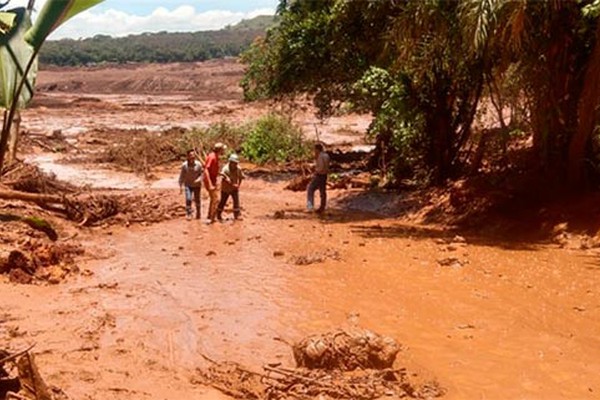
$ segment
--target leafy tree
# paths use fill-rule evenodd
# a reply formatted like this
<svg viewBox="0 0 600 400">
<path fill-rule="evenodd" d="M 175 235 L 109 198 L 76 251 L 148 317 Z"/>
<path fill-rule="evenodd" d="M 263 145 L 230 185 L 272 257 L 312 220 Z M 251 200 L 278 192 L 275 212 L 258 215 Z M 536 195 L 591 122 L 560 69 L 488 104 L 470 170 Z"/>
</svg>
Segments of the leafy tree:
<svg viewBox="0 0 600 400">
<path fill-rule="evenodd" d="M 331 113 L 340 102 L 349 102 L 358 108 L 371 111 L 375 117 L 369 131 L 377 137 L 381 159 L 393 160 L 395 175 L 426 168 L 436 181 L 459 172 L 464 162 L 461 156 L 470 140 L 474 117 L 485 87 L 493 101 L 501 87 L 510 87 L 506 79 L 515 79 L 523 84 L 519 91 L 513 89 L 511 103 L 527 103 L 532 130 L 533 151 L 542 170 L 554 177 L 566 178 L 575 186 L 581 185 L 587 153 L 598 122 L 597 110 L 600 97 L 600 30 L 597 23 L 600 10 L 600 0 L 516 0 L 404 0 L 373 2 L 333 0 L 315 1 L 280 1 L 280 24 L 269 31 L 264 41 L 257 41 L 243 57 L 248 66 L 243 85 L 247 99 L 305 93 L 314 95 L 315 103 L 323 114 Z"/>
<path fill-rule="evenodd" d="M 473 52 L 464 44 L 460 24 L 459 2 L 445 1 L 391 1 L 373 2 L 330 0 L 317 2 L 304 1 L 280 2 L 280 24 L 268 32 L 265 42 L 256 44 L 243 58 L 249 65 L 244 84 L 247 98 L 311 92 L 323 116 L 329 114 L 345 101 L 372 112 L 375 118 L 369 132 L 377 137 L 380 157 L 392 159 L 397 174 L 409 163 L 427 165 L 436 180 L 448 176 L 456 164 L 458 151 L 470 136 L 470 128 L 483 85 L 484 61 L 483 55 Z M 386 77 L 385 88 L 376 82 L 382 75 Z"/>
<path fill-rule="evenodd" d="M 539 165 L 549 174 L 566 180 L 575 188 L 584 184 L 584 167 L 586 152 L 598 120 L 595 112 L 600 96 L 600 82 L 597 77 L 600 72 L 600 57 L 598 17 L 600 0 L 552 1 L 542 1 L 526 0 L 515 2 L 496 0 L 465 1 L 465 6 L 475 18 L 465 19 L 467 25 L 474 33 L 474 48 L 489 47 L 494 48 L 494 55 L 504 62 L 498 63 L 499 70 L 507 67 L 506 59 L 516 66 L 524 85 L 522 94 L 529 99 L 534 149 Z M 477 13 L 477 9 L 486 11 Z"/>
</svg>

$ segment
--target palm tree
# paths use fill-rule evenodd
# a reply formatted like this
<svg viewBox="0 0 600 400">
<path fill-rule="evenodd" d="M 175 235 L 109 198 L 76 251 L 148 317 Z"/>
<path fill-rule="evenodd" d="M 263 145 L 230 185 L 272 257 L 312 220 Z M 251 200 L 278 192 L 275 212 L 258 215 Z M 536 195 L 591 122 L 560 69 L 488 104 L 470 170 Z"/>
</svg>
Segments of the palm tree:
<svg viewBox="0 0 600 400">
<path fill-rule="evenodd" d="M 496 0 L 464 0 L 462 4 L 463 29 L 475 52 L 486 47 L 495 59 L 496 66 L 501 72 L 509 64 L 516 64 L 526 83 L 522 93 L 530 99 L 534 149 L 541 167 L 555 176 L 566 178 L 573 186 L 580 186 L 582 182 L 586 146 L 594 130 L 596 120 L 594 111 L 597 106 L 600 92 L 598 77 L 600 68 L 600 49 L 596 45 L 596 38 L 600 32 L 594 29 L 598 17 L 591 12 L 585 13 L 586 7 L 600 7 L 598 0 L 571 1 L 561 0 L 524 0 L 518 1 Z"/>
</svg>

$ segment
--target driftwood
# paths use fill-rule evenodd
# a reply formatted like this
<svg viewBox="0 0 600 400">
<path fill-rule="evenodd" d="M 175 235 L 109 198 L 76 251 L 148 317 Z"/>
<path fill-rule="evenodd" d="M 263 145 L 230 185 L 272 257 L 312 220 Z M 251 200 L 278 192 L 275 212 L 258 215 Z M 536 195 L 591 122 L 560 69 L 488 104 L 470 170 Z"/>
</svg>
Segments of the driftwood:
<svg viewBox="0 0 600 400">
<path fill-rule="evenodd" d="M 408 375 L 406 369 L 370 369 L 351 372 L 335 370 L 296 368 L 287 368 L 275 363 L 263 366 L 264 373 L 256 372 L 242 366 L 234 362 L 216 362 L 205 356 L 210 363 L 209 367 L 203 370 L 198 370 L 198 374 L 194 381 L 204 385 L 209 385 L 220 391 L 237 399 L 252 400 L 278 400 L 282 399 L 297 400 L 306 400 L 320 398 L 329 398 L 355 400 L 372 400 L 392 395 L 398 398 L 432 398 L 441 396 L 444 392 L 438 385 L 428 385 L 434 388 L 438 388 L 438 391 L 430 390 L 424 395 L 423 388 L 412 384 L 408 379 Z"/>
<path fill-rule="evenodd" d="M 64 196 L 47 194 L 30 193 L 18 191 L 10 190 L 0 190 L 0 199 L 9 200 L 18 200 L 46 204 L 46 203 L 53 204 L 59 204 L 64 203 Z"/>
<path fill-rule="evenodd" d="M 119 203 L 117 199 L 111 196 L 95 195 L 65 196 L 44 194 L 30 193 L 8 190 L 0 190 L 0 199 L 11 200 L 17 200 L 33 202 L 43 207 L 55 209 L 52 205 L 60 204 L 64 207 L 63 211 L 69 219 L 80 223 L 80 225 L 89 225 L 95 222 L 100 221 L 115 215 L 119 212 Z"/>
</svg>

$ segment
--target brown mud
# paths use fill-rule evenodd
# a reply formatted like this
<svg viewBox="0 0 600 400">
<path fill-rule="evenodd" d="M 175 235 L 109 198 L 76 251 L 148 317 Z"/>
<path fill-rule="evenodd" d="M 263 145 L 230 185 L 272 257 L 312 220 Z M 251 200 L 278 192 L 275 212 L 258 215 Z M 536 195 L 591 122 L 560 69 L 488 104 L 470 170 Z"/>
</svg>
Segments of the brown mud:
<svg viewBox="0 0 600 400">
<path fill-rule="evenodd" d="M 501 229 L 456 229 L 437 216 L 436 223 L 424 224 L 423 207 L 449 197 L 448 193 L 426 200 L 355 188 L 331 189 L 329 211 L 322 217 L 304 213 L 304 193 L 284 190 L 287 180 L 251 178 L 242 187 L 243 220 L 210 225 L 181 218 L 181 198 L 176 185 L 177 163 L 155 171 L 156 179 L 148 182 L 136 175 L 94 164 L 60 164 L 60 159 L 74 151 L 51 152 L 35 145 L 25 149 L 27 159 L 75 184 L 114 190 L 128 196 L 151 193 L 175 210 L 170 218 L 153 224 L 121 223 L 84 227 L 56 224 L 60 240 L 81 244 L 86 252 L 75 261 L 82 273 L 69 275 L 60 285 L 16 285 L 0 276 L 0 348 L 19 350 L 35 342 L 36 362 L 46 381 L 61 388 L 71 399 L 226 399 L 230 397 L 207 386 L 198 374 L 209 367 L 205 357 L 220 363 L 233 361 L 259 372 L 265 364 L 296 365 L 290 345 L 314 334 L 333 331 L 350 319 L 401 344 L 394 367 L 403 368 L 416 379 L 439 382 L 447 399 L 594 399 L 600 390 L 600 341 L 596 336 L 600 325 L 600 257 L 593 222 L 574 233 L 558 211 L 545 221 L 554 232 L 554 241 Z M 38 104 L 23 112 L 23 130 L 49 138 L 58 129 L 69 144 L 79 149 L 86 134 L 94 130 L 155 129 L 201 125 L 224 119 L 243 121 L 267 111 L 267 104 L 244 105 L 236 96 L 212 99 L 193 89 L 152 89 L 139 93 L 160 66 L 138 66 L 105 70 L 41 71 Z M 318 126 L 325 142 L 361 144 L 368 117 L 342 116 Z M 228 61 L 208 74 L 229 88 L 239 76 L 239 66 Z M 96 75 L 116 76 L 122 71 L 134 71 L 140 82 L 129 85 L 116 79 L 114 89 Z M 313 133 L 315 120 L 307 109 L 296 114 L 309 136 Z M 11 203 L 2 207 L 37 212 L 36 206 Z M 171 74 L 185 76 L 184 65 L 178 65 Z M 63 84 L 63 80 L 87 82 L 78 86 Z M 24 231 L 18 235 L 41 234 Z"/>
</svg>

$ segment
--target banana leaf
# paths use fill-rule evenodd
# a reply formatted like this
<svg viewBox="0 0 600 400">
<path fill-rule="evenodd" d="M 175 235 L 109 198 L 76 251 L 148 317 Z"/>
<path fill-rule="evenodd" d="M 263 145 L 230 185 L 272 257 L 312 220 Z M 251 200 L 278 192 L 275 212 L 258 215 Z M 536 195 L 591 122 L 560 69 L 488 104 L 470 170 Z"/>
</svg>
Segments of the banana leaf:
<svg viewBox="0 0 600 400">
<path fill-rule="evenodd" d="M 28 65 L 34 54 L 34 49 L 24 41 L 24 36 L 31 26 L 30 12 L 23 8 L 17 8 L 10 10 L 0 12 L 0 64 L 0 107 L 5 109 L 10 108 L 14 101 L 18 86 L 23 78 Z M 25 107 L 33 95 L 33 89 L 37 72 L 37 63 L 34 59 L 29 69 L 23 88 L 20 92 L 18 100 L 16 105 L 19 109 Z"/>
<path fill-rule="evenodd" d="M 35 79 L 37 72 L 37 54 L 49 34 L 63 23 L 75 15 L 103 1 L 104 0 L 48 0 L 32 25 L 30 12 L 35 1 L 30 1 L 27 8 L 17 8 L 6 11 L 0 11 L 0 107 L 5 109 L 3 123 L 0 138 L 0 174 L 4 163 L 4 157 L 13 120 L 18 108 L 25 108 L 32 97 Z"/>
<path fill-rule="evenodd" d="M 35 48 L 33 49 L 39 49 L 49 34 L 70 18 L 103 1 L 104 0 L 52 0 L 46 2 L 36 19 L 33 27 L 27 33 L 25 40 Z"/>
<path fill-rule="evenodd" d="M 37 52 L 49 34 L 63 23 L 75 15 L 99 3 L 104 0 L 54 0 L 46 2 L 33 24 L 32 25 L 30 11 L 23 7 L 0 12 L 0 107 L 6 109 L 10 108 L 15 100 L 18 86 L 23 78 L 29 62 L 31 62 L 23 88 L 16 103 L 17 108 L 24 108 L 32 98 L 37 72 Z"/>
</svg>

